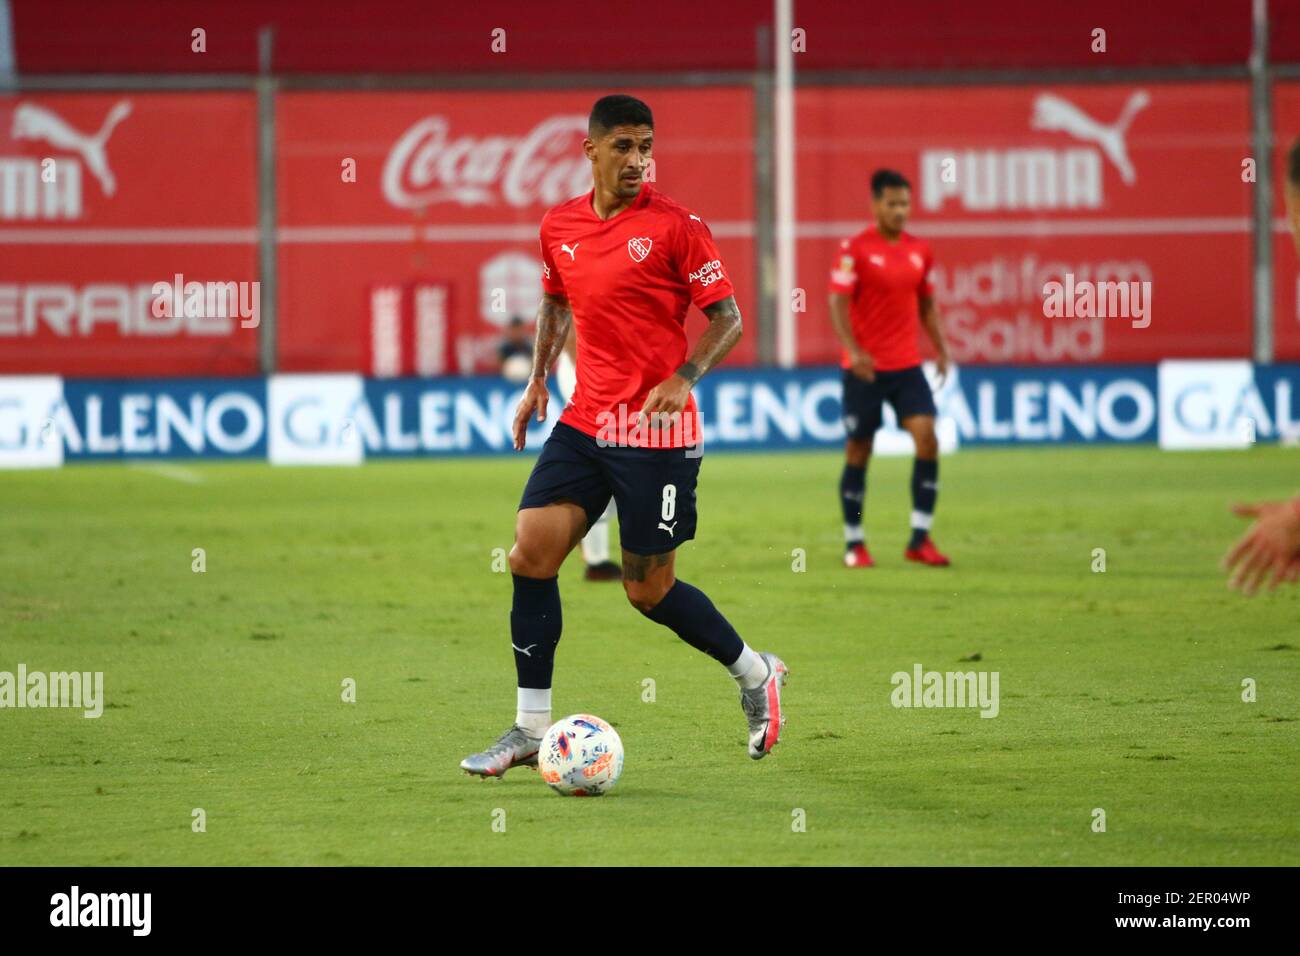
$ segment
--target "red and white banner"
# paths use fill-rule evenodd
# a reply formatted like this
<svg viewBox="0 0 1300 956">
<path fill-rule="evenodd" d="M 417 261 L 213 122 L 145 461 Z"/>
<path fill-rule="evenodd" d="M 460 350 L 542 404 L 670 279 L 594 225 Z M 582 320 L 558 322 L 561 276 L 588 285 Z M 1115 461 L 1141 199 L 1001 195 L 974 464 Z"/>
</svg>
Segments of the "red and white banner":
<svg viewBox="0 0 1300 956">
<path fill-rule="evenodd" d="M 156 308 L 155 284 L 233 291 L 251 305 L 256 284 L 255 105 L 251 94 L 171 94 L 0 95 L 0 372 L 94 376 L 247 375 L 257 371 L 257 320 L 226 304 L 222 296 L 191 299 L 191 309 Z"/>
<path fill-rule="evenodd" d="M 447 285 L 454 349 L 451 363 L 464 373 L 496 371 L 498 346 L 514 316 L 532 323 L 541 294 L 540 220 L 549 207 L 591 189 L 591 168 L 581 149 L 590 108 L 598 94 L 587 90 L 537 93 L 285 93 L 277 100 L 279 255 L 279 358 L 284 371 L 350 371 L 366 368 L 373 351 L 371 294 L 375 286 L 407 288 L 415 280 Z M 748 331 L 727 362 L 748 365 L 756 359 L 757 332 L 753 240 L 753 102 L 749 88 L 632 91 L 650 104 L 655 116 L 655 184 L 671 197 L 698 212 L 709 224 L 733 275 Z M 692 308 L 687 331 L 693 340 L 708 321 Z"/>
<path fill-rule="evenodd" d="M 799 362 L 836 361 L 839 351 L 822 294 L 838 242 L 871 222 L 869 179 L 874 168 L 894 167 L 913 182 L 913 218 L 908 230 L 930 242 L 935 256 L 934 284 L 955 359 L 963 363 L 1150 362 L 1173 357 L 1237 357 L 1251 354 L 1251 184 L 1242 182 L 1242 160 L 1250 155 L 1248 87 L 1243 83 L 933 88 L 801 88 L 797 114 L 799 250 L 798 285 L 811 290 L 809 311 L 799 317 Z M 1148 317 L 1045 317 L 1044 285 L 1070 282 L 1149 283 Z"/>
<path fill-rule="evenodd" d="M 395 284 L 374 285 L 369 291 L 370 315 L 369 357 L 362 370 L 374 378 L 387 378 L 407 376 L 431 377 L 455 374 L 460 365 L 455 354 L 455 339 L 450 323 L 450 290 L 445 284 L 417 282 L 406 286 Z"/>
</svg>

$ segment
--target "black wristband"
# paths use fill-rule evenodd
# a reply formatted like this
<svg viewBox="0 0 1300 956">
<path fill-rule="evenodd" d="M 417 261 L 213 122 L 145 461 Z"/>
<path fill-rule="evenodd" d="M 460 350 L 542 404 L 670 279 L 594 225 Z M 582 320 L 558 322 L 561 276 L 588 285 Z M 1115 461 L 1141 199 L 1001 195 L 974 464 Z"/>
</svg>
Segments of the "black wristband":
<svg viewBox="0 0 1300 956">
<path fill-rule="evenodd" d="M 696 383 L 701 376 L 700 370 L 692 363 L 686 362 L 676 370 L 676 374 L 680 376 L 692 385 Z"/>
</svg>

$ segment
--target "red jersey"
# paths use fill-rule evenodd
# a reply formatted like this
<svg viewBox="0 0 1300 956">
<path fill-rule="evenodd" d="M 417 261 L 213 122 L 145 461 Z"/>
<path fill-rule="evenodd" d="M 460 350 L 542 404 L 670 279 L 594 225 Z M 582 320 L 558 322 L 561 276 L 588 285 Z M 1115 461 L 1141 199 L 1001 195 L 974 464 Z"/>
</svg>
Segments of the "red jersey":
<svg viewBox="0 0 1300 956">
<path fill-rule="evenodd" d="M 559 420 L 595 438 L 611 420 L 633 420 L 651 389 L 671 376 L 688 358 L 685 316 L 692 302 L 701 309 L 735 293 L 707 225 L 696 215 L 645 183 L 631 205 L 608 220 L 600 220 L 592 206 L 594 191 L 556 205 L 543 218 L 540 229 L 544 291 L 568 298 L 577 332 L 577 385 Z M 675 429 L 661 447 L 677 447 L 698 442 L 700 432 L 694 396 L 689 397 L 680 430 Z"/>
<path fill-rule="evenodd" d="M 896 242 L 885 240 L 874 226 L 841 243 L 830 279 L 830 292 L 851 294 L 850 315 L 852 333 L 858 344 L 871 355 L 878 371 L 890 371 L 921 365 L 921 355 L 918 340 L 921 298 L 934 295 L 929 275 L 933 263 L 928 243 L 903 231 Z M 841 365 L 847 369 L 852 363 L 845 352 Z"/>
</svg>

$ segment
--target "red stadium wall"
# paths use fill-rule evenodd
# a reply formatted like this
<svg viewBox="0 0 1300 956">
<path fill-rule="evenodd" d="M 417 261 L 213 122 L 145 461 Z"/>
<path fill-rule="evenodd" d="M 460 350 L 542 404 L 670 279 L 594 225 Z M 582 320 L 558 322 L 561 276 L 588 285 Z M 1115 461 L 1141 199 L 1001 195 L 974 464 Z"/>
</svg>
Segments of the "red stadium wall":
<svg viewBox="0 0 1300 956">
<path fill-rule="evenodd" d="M 749 70 L 766 63 L 759 45 L 760 27 L 770 36 L 774 5 L 768 0 L 731 0 L 718 4 L 664 0 L 631 16 L 606 2 L 584 0 L 540 6 L 531 0 L 500 0 L 488 5 L 436 0 L 390 0 L 381 4 L 327 4 L 309 0 L 101 0 L 12 0 L 17 66 L 22 73 L 257 72 L 259 28 L 274 29 L 274 68 L 281 73 L 474 73 L 595 71 L 665 73 L 705 69 Z M 823 0 L 796 0 L 793 19 L 807 39 L 799 70 L 994 68 L 1095 68 L 1243 64 L 1250 50 L 1251 0 L 1222 0 L 1200 6 L 1183 0 L 1089 0 L 1087 4 L 1044 3 L 1039 0 L 1005 0 L 996 7 L 964 0 L 936 0 L 884 5 Z M 1275 61 L 1300 61 L 1300 30 L 1290 29 L 1300 17 L 1294 5 L 1273 0 Z M 192 53 L 190 35 L 195 26 L 207 31 L 207 52 Z M 505 29 L 506 52 L 492 51 L 492 30 Z M 1106 30 L 1106 52 L 1092 51 L 1092 31 Z"/>
<path fill-rule="evenodd" d="M 243 327 L 240 318 L 156 318 L 152 313 L 152 285 L 181 274 L 186 282 L 251 282 L 256 280 L 255 107 L 252 95 L 216 93 L 0 95 L 0 373 L 48 373 L 89 376 L 208 375 L 251 374 L 257 372 L 257 329 Z"/>
<path fill-rule="evenodd" d="M 442 283 L 449 287 L 454 333 L 460 339 L 461 371 L 495 371 L 494 347 L 512 315 L 532 321 L 541 292 L 538 226 L 548 207 L 590 188 L 590 168 L 580 150 L 593 94 L 586 90 L 551 93 L 285 93 L 278 99 L 279 360 L 284 371 L 365 370 L 369 345 L 369 292 L 375 284 Z M 632 92 L 652 102 L 659 138 L 655 150 L 655 185 L 706 218 L 730 267 L 742 313 L 755 317 L 753 106 L 751 90 L 739 87 Z M 727 361 L 750 365 L 756 358 L 757 328 L 755 323 Z M 694 308 L 688 318 L 688 335 L 697 336 L 707 320 Z M 343 182 L 342 163 L 355 159 L 356 182 Z M 495 289 L 503 290 L 505 311 L 494 311 Z"/>
<path fill-rule="evenodd" d="M 1251 186 L 1241 182 L 1241 162 L 1250 153 L 1248 89 L 1243 83 L 925 88 L 804 88 L 797 106 L 799 284 L 810 290 L 810 312 L 801 318 L 798 356 L 802 363 L 835 361 L 840 353 L 826 310 L 826 280 L 838 240 L 862 228 L 870 219 L 868 178 L 873 167 L 896 167 L 914 183 L 912 232 L 930 241 L 936 257 L 935 284 L 955 358 L 964 363 L 1151 362 L 1162 358 L 1247 356 L 1251 348 Z M 1042 306 L 1042 284 L 1067 272 L 1094 280 L 1151 281 L 1151 323 L 1144 329 L 1122 319 L 1045 319 Z M 944 181 L 944 160 L 950 158 L 952 182 Z M 1128 127 L 1116 125 L 1127 109 Z"/>
<path fill-rule="evenodd" d="M 1147 362 L 1170 357 L 1245 357 L 1251 353 L 1251 195 L 1240 166 L 1249 153 L 1247 84 L 1226 82 L 1052 86 L 802 88 L 797 99 L 799 284 L 810 292 L 799 326 L 799 359 L 804 364 L 834 361 L 839 353 L 826 313 L 825 281 L 836 242 L 868 222 L 868 172 L 877 165 L 896 165 L 916 183 L 914 231 L 933 243 L 940 297 L 958 360 L 966 363 Z M 548 205 L 589 182 L 578 149 L 591 90 L 555 92 L 282 93 L 276 101 L 280 368 L 292 371 L 371 371 L 370 293 L 377 286 L 447 285 L 453 332 L 468 341 L 469 370 L 490 368 L 492 345 L 511 314 L 531 318 L 537 295 L 537 223 Z M 251 375 L 258 370 L 257 330 L 226 323 L 151 320 L 142 291 L 181 272 L 187 280 L 253 282 L 257 276 L 255 98 L 249 93 L 24 94 L 0 99 L 0 372 L 81 375 Z M 634 90 L 655 105 L 658 129 L 656 185 L 706 217 L 732 270 L 748 332 L 729 363 L 753 364 L 759 340 L 755 232 L 754 101 L 749 86 Z M 1049 322 L 1041 316 L 1041 283 L 1066 271 L 1152 281 L 1152 323 L 1141 330 L 1122 320 Z M 1275 310 L 1278 360 L 1300 359 L 1299 268 L 1285 232 L 1277 232 Z M 1276 84 L 1276 184 L 1287 146 L 1300 130 L 1300 82 Z M 956 160 L 953 184 L 935 177 L 936 157 Z M 493 313 L 487 303 L 494 288 L 505 290 L 507 312 Z M 54 159 L 56 183 L 40 183 L 41 160 Z M 356 160 L 356 182 L 340 175 L 346 158 Z M 689 332 L 697 335 L 705 320 L 693 309 Z M 1123 131 L 1112 128 L 1127 107 L 1132 117 Z"/>
</svg>

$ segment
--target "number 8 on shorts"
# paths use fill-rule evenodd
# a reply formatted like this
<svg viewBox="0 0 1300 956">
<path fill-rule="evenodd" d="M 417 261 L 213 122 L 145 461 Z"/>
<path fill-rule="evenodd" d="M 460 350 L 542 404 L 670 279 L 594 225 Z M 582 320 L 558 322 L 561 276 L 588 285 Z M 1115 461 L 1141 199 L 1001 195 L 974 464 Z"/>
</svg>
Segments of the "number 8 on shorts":
<svg viewBox="0 0 1300 956">
<path fill-rule="evenodd" d="M 666 522 L 673 520 L 676 508 L 676 488 L 675 484 L 666 484 L 663 489 L 662 498 L 661 519 Z"/>
</svg>

